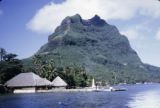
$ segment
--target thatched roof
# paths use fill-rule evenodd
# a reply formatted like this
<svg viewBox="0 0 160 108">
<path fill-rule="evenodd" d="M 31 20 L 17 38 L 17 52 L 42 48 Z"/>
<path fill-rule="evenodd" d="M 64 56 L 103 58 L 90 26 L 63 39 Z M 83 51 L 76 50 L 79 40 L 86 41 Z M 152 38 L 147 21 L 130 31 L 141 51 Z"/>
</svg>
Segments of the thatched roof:
<svg viewBox="0 0 160 108">
<path fill-rule="evenodd" d="M 67 83 L 62 79 L 58 76 L 52 81 L 52 85 L 56 87 L 63 87 L 67 86 Z"/>
<path fill-rule="evenodd" d="M 29 73 L 21 73 L 11 79 L 5 83 L 6 86 L 11 87 L 29 87 L 38 86 L 42 86 L 51 85 L 51 82 L 46 79 L 42 78 L 41 77 L 37 75 L 32 72 L 27 72 Z"/>
</svg>

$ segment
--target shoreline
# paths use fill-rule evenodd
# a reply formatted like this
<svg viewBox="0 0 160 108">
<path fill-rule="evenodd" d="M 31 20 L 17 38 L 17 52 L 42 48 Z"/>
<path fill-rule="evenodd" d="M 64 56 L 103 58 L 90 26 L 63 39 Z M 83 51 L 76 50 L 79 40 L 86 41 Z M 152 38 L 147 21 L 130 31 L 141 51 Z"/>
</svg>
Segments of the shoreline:
<svg viewBox="0 0 160 108">
<path fill-rule="evenodd" d="M 87 88 L 83 88 L 81 89 L 58 89 L 44 90 L 37 90 L 36 93 L 41 93 L 54 92 L 92 92 L 97 89 Z"/>
</svg>

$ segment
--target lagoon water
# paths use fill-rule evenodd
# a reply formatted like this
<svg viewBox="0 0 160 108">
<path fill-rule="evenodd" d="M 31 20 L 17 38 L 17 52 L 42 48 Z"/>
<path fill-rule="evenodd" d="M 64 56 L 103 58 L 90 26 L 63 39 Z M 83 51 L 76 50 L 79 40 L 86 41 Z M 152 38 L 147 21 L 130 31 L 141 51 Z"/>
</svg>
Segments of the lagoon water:
<svg viewBox="0 0 160 108">
<path fill-rule="evenodd" d="M 111 92 L 82 92 L 62 93 L 44 93 L 26 94 L 16 94 L 0 95 L 0 108 L 160 108 L 160 84 L 148 84 L 144 85 L 140 84 L 138 85 L 129 85 L 124 87 L 128 89 L 127 91 Z"/>
</svg>

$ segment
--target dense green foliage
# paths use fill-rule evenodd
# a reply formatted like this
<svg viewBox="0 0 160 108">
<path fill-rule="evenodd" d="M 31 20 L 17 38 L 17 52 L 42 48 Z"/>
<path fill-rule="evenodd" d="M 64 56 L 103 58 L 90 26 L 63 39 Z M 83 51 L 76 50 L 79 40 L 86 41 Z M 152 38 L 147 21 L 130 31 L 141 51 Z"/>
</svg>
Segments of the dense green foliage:
<svg viewBox="0 0 160 108">
<path fill-rule="evenodd" d="M 18 55 L 10 53 L 8 54 L 4 53 L 6 54 L 0 54 L 4 56 L 1 56 L 0 67 L 0 84 L 4 84 L 5 82 L 13 77 L 18 74 L 22 72 L 23 68 L 21 60 L 16 59 L 16 56 Z"/>
<path fill-rule="evenodd" d="M 65 76 L 62 76 L 67 82 L 70 86 L 71 87 L 83 87 L 90 86 L 91 82 L 91 76 L 87 75 L 87 74 L 84 67 L 75 65 L 71 66 L 69 66 L 64 68 L 63 71 L 63 75 Z"/>
<path fill-rule="evenodd" d="M 33 62 L 33 66 L 31 70 L 31 68 L 26 71 L 33 71 L 37 74 L 44 78 L 46 78 L 51 81 L 56 77 L 59 76 L 67 82 L 69 88 L 81 87 L 85 87 L 89 85 L 90 84 L 89 81 L 90 83 L 90 78 L 86 73 L 86 71 L 84 67 L 76 65 L 73 65 L 65 67 L 60 67 L 56 66 L 54 60 L 52 59 L 46 61 L 46 59 L 43 59 L 48 57 L 45 55 L 35 55 L 32 60 Z"/>
</svg>

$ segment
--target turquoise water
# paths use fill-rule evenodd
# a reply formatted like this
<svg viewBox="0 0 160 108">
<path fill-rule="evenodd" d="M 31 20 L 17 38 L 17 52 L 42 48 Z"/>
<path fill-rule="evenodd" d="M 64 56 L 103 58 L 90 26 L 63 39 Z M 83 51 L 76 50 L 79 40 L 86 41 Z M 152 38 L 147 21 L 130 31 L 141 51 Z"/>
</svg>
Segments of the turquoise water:
<svg viewBox="0 0 160 108">
<path fill-rule="evenodd" d="M 128 89 L 127 91 L 115 92 L 83 92 L 63 93 L 45 93 L 27 94 L 15 94 L 1 95 L 0 98 L 0 108 L 160 108 L 160 85 L 158 84 L 149 84 L 147 85 L 134 85 L 124 86 Z"/>
</svg>

